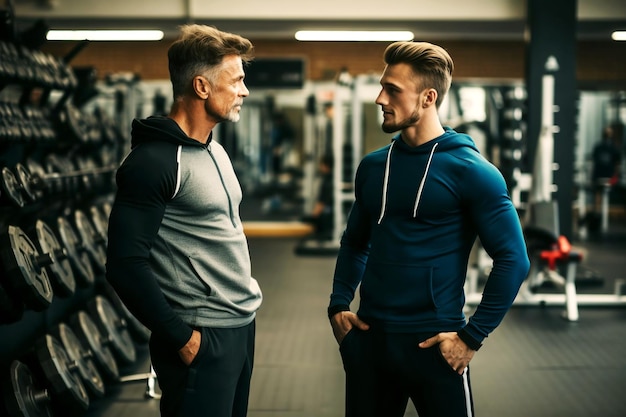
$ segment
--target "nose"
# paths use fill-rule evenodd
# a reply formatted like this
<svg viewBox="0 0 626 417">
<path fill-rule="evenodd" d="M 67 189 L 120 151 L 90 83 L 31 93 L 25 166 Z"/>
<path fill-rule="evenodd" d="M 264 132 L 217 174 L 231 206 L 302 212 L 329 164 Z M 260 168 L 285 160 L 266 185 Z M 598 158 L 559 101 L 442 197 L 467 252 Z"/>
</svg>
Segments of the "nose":
<svg viewBox="0 0 626 417">
<path fill-rule="evenodd" d="M 376 104 L 379 105 L 383 106 L 383 105 L 387 104 L 386 96 L 384 93 L 384 89 L 381 89 L 381 90 L 377 97 L 375 101 Z"/>
<path fill-rule="evenodd" d="M 243 81 L 242 82 L 242 90 L 240 95 L 243 97 L 245 97 L 249 96 L 249 91 L 247 87 Z"/>
</svg>

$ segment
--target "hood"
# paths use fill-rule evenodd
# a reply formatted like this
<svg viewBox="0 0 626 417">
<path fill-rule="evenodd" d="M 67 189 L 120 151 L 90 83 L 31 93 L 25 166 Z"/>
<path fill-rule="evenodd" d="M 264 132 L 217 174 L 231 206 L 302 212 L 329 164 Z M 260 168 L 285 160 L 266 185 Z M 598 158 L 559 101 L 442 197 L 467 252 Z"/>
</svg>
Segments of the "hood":
<svg viewBox="0 0 626 417">
<path fill-rule="evenodd" d="M 131 136 L 131 149 L 143 143 L 149 142 L 162 141 L 180 145 L 186 145 L 205 146 L 205 145 L 187 136 L 174 120 L 163 116 L 152 116 L 145 119 L 134 119 L 132 123 Z M 210 143 L 212 134 L 211 134 L 206 144 Z"/>
<path fill-rule="evenodd" d="M 478 150 L 470 136 L 458 133 L 449 127 L 444 127 L 444 134 L 417 147 L 412 147 L 405 143 L 401 138 L 401 134 L 394 136 L 387 152 L 383 181 L 382 202 L 380 215 L 377 224 L 381 223 L 385 214 L 387 201 L 389 173 L 391 169 L 391 158 L 392 152 L 403 152 L 419 154 L 428 154 L 428 158 L 416 195 L 412 217 L 417 217 L 417 213 L 423 190 L 425 184 L 432 164 L 436 162 L 434 157 L 436 152 L 444 152 L 463 147 L 469 148 L 478 153 Z"/>
</svg>

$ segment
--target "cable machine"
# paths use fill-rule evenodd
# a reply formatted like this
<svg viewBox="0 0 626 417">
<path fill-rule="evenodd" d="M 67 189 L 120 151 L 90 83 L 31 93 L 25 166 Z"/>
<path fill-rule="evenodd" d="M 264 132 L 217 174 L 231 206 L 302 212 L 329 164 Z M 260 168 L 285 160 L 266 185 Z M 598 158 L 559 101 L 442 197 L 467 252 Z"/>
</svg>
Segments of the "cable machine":
<svg viewBox="0 0 626 417">
<path fill-rule="evenodd" d="M 314 88 L 315 110 L 310 112 L 308 126 L 317 126 L 314 144 L 309 143 L 308 148 L 314 152 L 307 160 L 317 162 L 324 153 L 330 151 L 333 157 L 332 179 L 333 187 L 332 228 L 330 235 L 322 238 L 314 236 L 303 239 L 296 247 L 295 252 L 301 255 L 317 255 L 322 254 L 335 255 L 339 248 L 340 241 L 354 197 L 353 184 L 359 162 L 364 152 L 365 125 L 364 104 L 374 102 L 380 88 L 377 78 L 367 75 L 358 75 L 348 84 L 319 84 Z M 322 108 L 332 105 L 332 123 L 327 123 Z M 313 199 L 315 195 L 314 177 L 310 175 L 308 189 L 312 191 L 310 195 Z M 313 170 L 305 168 L 305 172 L 309 173 Z M 308 207 L 314 202 L 308 199 Z"/>
</svg>

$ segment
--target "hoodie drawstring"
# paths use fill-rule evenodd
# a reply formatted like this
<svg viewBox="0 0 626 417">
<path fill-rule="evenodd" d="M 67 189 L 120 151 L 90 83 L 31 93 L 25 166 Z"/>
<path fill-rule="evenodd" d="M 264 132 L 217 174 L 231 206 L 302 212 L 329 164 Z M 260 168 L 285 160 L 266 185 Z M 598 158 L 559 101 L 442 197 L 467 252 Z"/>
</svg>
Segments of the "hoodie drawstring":
<svg viewBox="0 0 626 417">
<path fill-rule="evenodd" d="M 382 202 L 380 215 L 377 224 L 381 224 L 386 208 L 387 195 L 388 187 L 388 181 L 390 166 L 390 162 L 391 154 L 394 144 L 395 146 L 395 141 L 393 141 L 390 146 L 388 152 L 386 160 L 384 180 L 383 185 Z"/>
<path fill-rule="evenodd" d="M 386 161 L 383 185 L 382 202 L 380 215 L 377 224 L 381 224 L 385 214 L 386 208 L 388 188 L 388 183 L 390 168 L 390 162 L 392 150 L 395 143 L 395 141 L 391 143 L 389 148 Z M 438 145 L 436 142 L 431 149 L 424 173 L 419 186 L 416 197 L 413 212 L 413 218 L 417 217 L 417 211 L 425 183 L 430 167 L 433 156 Z"/>
<path fill-rule="evenodd" d="M 420 183 L 417 194 L 414 206 L 413 214 L 413 218 L 417 218 L 417 213 L 419 202 L 420 201 L 423 189 L 429 170 L 432 159 L 438 143 L 435 143 L 431 150 L 424 174 Z"/>
</svg>

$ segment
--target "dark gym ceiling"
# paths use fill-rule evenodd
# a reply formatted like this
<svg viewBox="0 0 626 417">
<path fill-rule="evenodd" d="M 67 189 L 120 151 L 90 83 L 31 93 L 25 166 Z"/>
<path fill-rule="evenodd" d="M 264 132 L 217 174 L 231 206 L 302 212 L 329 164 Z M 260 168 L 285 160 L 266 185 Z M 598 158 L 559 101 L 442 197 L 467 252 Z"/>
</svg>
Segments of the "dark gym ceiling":
<svg viewBox="0 0 626 417">
<path fill-rule="evenodd" d="M 303 29 L 411 30 L 417 39 L 524 40 L 525 16 L 525 2 L 521 0 L 439 0 L 435 2 L 420 0 L 399 0 L 388 4 L 372 0 L 316 0 L 310 3 L 276 0 L 152 0 L 147 2 L 112 0 L 3 0 L 14 4 L 18 29 L 27 27 L 42 18 L 49 27 L 57 29 L 162 29 L 167 37 L 175 36 L 178 25 L 190 22 L 208 24 L 252 38 L 261 39 L 293 39 L 295 31 Z M 626 0 L 571 0 L 578 3 L 578 40 L 609 40 L 613 30 L 626 30 Z"/>
</svg>

